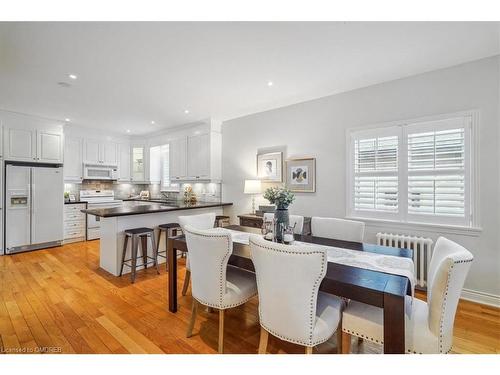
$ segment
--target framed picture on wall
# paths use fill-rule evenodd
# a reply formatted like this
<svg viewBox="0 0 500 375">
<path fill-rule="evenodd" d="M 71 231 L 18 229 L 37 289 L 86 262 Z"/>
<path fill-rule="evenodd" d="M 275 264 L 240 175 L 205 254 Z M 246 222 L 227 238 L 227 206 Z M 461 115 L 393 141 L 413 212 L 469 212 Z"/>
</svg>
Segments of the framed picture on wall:
<svg viewBox="0 0 500 375">
<path fill-rule="evenodd" d="M 286 161 L 286 186 L 293 192 L 315 192 L 316 186 L 316 158 L 299 158 L 297 159 L 290 159 Z"/>
<path fill-rule="evenodd" d="M 273 152 L 271 153 L 265 153 L 257 155 L 257 174 L 259 178 L 263 181 L 274 182 L 283 182 L 282 167 L 283 162 L 282 159 L 282 152 Z"/>
</svg>

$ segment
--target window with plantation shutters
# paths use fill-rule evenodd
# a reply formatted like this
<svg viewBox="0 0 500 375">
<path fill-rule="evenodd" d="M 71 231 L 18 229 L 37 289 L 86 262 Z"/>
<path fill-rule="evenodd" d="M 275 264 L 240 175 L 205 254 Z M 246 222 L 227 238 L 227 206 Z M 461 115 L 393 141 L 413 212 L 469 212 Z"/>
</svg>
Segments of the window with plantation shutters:
<svg viewBox="0 0 500 375">
<path fill-rule="evenodd" d="M 404 128 L 407 144 L 407 216 L 409 220 L 418 221 L 425 221 L 463 225 L 470 223 L 469 160 L 470 117 L 458 117 L 422 123 L 410 124 Z"/>
<path fill-rule="evenodd" d="M 161 188 L 169 187 L 170 185 L 169 160 L 169 144 L 165 144 L 160 147 L 161 172 Z"/>
<path fill-rule="evenodd" d="M 404 222 L 417 222 L 466 226 L 471 226 L 471 133 L 472 115 L 462 115 L 461 116 L 441 117 L 435 120 L 422 122 L 402 123 L 396 126 L 350 132 L 348 200 L 349 198 L 348 215 L 352 217 L 389 219 Z"/>
<path fill-rule="evenodd" d="M 354 175 L 352 196 L 353 209 L 358 212 L 362 212 L 366 215 L 371 216 L 375 215 L 392 216 L 397 215 L 399 210 L 398 181 L 398 174 L 399 128 L 394 129 L 386 129 L 382 132 L 375 132 L 371 131 L 353 134 L 352 138 Z"/>
</svg>

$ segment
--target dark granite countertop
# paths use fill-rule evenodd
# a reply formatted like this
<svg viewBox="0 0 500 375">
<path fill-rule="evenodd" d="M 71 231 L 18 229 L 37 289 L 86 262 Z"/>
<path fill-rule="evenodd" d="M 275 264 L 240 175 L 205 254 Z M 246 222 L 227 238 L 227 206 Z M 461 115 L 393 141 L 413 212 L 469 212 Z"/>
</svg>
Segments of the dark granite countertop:
<svg viewBox="0 0 500 375">
<path fill-rule="evenodd" d="M 87 202 L 83 201 L 74 201 L 70 202 L 65 202 L 64 204 L 68 205 L 73 204 L 87 204 Z"/>
<path fill-rule="evenodd" d="M 232 205 L 234 203 L 216 202 L 199 202 L 195 204 L 190 204 L 177 201 L 174 203 L 156 203 L 152 201 L 141 201 L 142 202 L 150 204 L 136 205 L 129 205 L 125 204 L 119 207 L 95 209 L 89 209 L 81 210 L 81 212 L 96 216 L 105 218 L 108 217 L 112 217 L 136 215 L 156 213 L 183 210 L 205 208 L 220 207 Z"/>
<path fill-rule="evenodd" d="M 134 198 L 125 198 L 120 200 L 126 202 L 130 201 L 143 202 L 157 203 L 168 204 L 176 205 L 180 203 L 184 203 L 182 202 L 184 201 L 171 199 L 155 198 L 146 199 Z M 212 203 L 210 202 L 203 202 L 206 203 Z"/>
</svg>

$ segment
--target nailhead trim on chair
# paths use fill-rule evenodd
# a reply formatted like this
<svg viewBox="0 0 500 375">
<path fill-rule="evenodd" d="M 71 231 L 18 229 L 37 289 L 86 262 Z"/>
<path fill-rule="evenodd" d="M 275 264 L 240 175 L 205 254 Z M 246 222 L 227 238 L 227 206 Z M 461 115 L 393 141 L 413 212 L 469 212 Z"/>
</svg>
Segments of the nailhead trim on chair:
<svg viewBox="0 0 500 375">
<path fill-rule="evenodd" d="M 467 263 L 472 262 L 474 259 L 468 259 L 466 260 L 454 261 L 448 272 L 447 285 L 446 284 L 445 294 L 443 300 L 443 308 L 441 312 L 440 328 L 439 343 L 439 352 L 442 354 L 448 354 L 451 350 L 451 346 L 447 351 L 443 352 L 443 346 L 442 342 L 443 338 L 443 333 L 444 317 L 445 307 L 447 300 L 450 279 L 451 277 L 451 272 L 453 268 L 454 264 Z M 383 345 L 384 342 L 375 339 L 353 331 L 346 329 L 342 327 L 342 331 L 361 338 L 366 339 L 372 342 Z M 418 352 L 407 348 L 407 353 L 414 354 L 423 354 L 422 352 Z"/>
<path fill-rule="evenodd" d="M 451 273 L 455 264 L 468 263 L 473 261 L 473 257 L 472 259 L 468 259 L 464 260 L 454 261 L 449 270 L 448 273 L 447 283 L 443 299 L 443 306 L 441 312 L 440 324 L 439 343 L 439 352 L 443 354 L 443 333 L 444 317 L 445 313 L 448 294 L 450 278 L 451 278 Z M 446 354 L 450 352 L 451 351 L 451 347 L 444 353 Z"/>
<path fill-rule="evenodd" d="M 314 324 L 315 316 L 313 316 L 312 311 L 317 300 L 317 291 L 315 294 L 316 286 L 322 281 L 323 277 L 320 276 L 315 282 L 311 299 L 310 329 L 309 342 L 306 342 L 298 340 L 283 336 L 275 332 L 264 325 L 263 326 L 261 314 L 259 308 L 259 315 L 260 325 L 266 329 L 270 333 L 274 336 L 289 342 L 311 347 L 322 343 L 328 340 L 329 337 L 324 340 L 312 341 L 313 335 Z M 280 249 L 273 248 L 261 245 L 254 242 L 250 238 L 249 243 L 268 250 L 291 254 L 309 255 L 314 254 L 318 254 L 322 255 L 323 261 L 324 265 L 325 254 L 325 253 L 321 251 L 315 251 L 303 252 L 299 251 L 293 252 Z M 257 285 L 259 285 L 259 278 L 256 272 Z M 323 274 L 324 266 L 322 265 L 320 274 Z"/>
<path fill-rule="evenodd" d="M 225 285 L 223 285 L 223 279 L 224 267 L 221 266 L 219 273 L 219 282 L 220 288 L 219 301 L 219 305 L 206 302 L 192 294 L 193 298 L 204 305 L 207 306 L 219 309 L 225 309 L 239 306 L 245 303 L 255 296 L 257 293 L 253 294 L 243 301 L 241 302 L 229 305 L 224 305 L 223 301 L 225 293 Z M 225 238 L 227 241 L 227 246 L 226 253 L 222 261 L 221 265 L 225 263 L 226 259 L 228 259 L 231 253 L 229 243 L 229 238 L 226 233 L 222 233 L 210 235 L 196 233 L 185 230 L 183 230 L 195 235 L 210 238 Z"/>
</svg>

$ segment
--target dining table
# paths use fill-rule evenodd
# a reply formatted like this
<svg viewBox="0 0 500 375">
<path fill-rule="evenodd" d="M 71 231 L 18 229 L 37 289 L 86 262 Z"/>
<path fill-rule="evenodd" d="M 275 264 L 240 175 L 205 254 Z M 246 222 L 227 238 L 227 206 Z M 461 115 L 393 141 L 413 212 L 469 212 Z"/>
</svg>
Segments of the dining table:
<svg viewBox="0 0 500 375">
<path fill-rule="evenodd" d="M 325 277 L 320 285 L 320 291 L 348 299 L 357 301 L 383 309 L 384 343 L 384 354 L 400 354 L 405 353 L 405 329 L 406 297 L 413 294 L 411 281 L 406 276 L 395 274 L 338 263 L 329 260 Z M 305 243 L 351 250 L 368 252 L 398 257 L 413 258 L 413 253 L 412 249 L 406 249 L 326 238 L 302 234 L 294 234 L 295 241 Z M 188 252 L 186 238 L 182 235 L 167 238 L 168 286 L 168 310 L 174 314 L 178 310 L 177 289 L 177 260 L 179 252 Z M 255 271 L 250 255 L 250 245 L 233 241 L 233 252 L 227 263 L 253 272 Z M 259 229 L 235 225 L 225 227 L 231 231 L 261 234 Z"/>
</svg>

